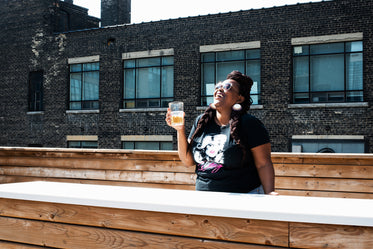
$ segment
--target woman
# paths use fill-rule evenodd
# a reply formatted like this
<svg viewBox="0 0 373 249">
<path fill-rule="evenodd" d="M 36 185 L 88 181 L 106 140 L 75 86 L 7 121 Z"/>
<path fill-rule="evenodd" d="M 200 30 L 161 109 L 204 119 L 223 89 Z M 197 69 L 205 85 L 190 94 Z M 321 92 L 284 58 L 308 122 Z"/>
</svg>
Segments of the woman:
<svg viewBox="0 0 373 249">
<path fill-rule="evenodd" d="M 206 111 L 196 119 L 188 138 L 186 137 L 184 125 L 171 125 L 170 110 L 167 111 L 166 120 L 167 124 L 177 130 L 178 152 L 181 161 L 188 166 L 196 165 L 196 190 L 244 193 L 257 193 L 274 194 L 274 171 L 271 159 L 271 147 L 268 133 L 260 121 L 247 113 L 252 103 L 250 92 L 253 82 L 251 78 L 237 71 L 233 71 L 228 75 L 226 80 L 217 84 L 214 93 L 214 101 Z"/>
</svg>

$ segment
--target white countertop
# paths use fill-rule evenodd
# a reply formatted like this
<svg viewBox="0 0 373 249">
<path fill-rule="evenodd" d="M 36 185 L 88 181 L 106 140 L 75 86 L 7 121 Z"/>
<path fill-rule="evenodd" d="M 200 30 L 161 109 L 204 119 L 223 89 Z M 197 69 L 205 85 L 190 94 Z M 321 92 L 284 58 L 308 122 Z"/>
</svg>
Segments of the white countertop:
<svg viewBox="0 0 373 249">
<path fill-rule="evenodd" d="M 47 182 L 33 182 L 0 184 L 0 198 L 6 198 L 80 205 L 163 212 L 240 218 L 297 222 L 349 225 L 373 227 L 373 199 L 358 199 L 310 197 L 257 195 L 183 190 L 113 186 L 71 183 Z"/>
</svg>

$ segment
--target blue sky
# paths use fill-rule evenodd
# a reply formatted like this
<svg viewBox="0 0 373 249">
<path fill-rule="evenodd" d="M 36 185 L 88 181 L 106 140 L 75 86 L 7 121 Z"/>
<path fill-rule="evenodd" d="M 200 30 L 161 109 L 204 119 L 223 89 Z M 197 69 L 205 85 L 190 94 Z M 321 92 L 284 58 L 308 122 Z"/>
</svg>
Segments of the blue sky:
<svg viewBox="0 0 373 249">
<path fill-rule="evenodd" d="M 182 17 L 203 15 L 221 13 L 232 11 L 246 10 L 251 9 L 266 8 L 276 6 L 290 5 L 299 3 L 314 2 L 320 2 L 321 0 L 316 1 L 306 0 L 260 0 L 256 1 L 248 0 L 231 0 L 227 1 L 207 0 L 189 0 L 185 1 L 171 0 L 132 0 L 131 15 L 132 23 L 137 23 L 177 18 Z M 93 16 L 100 17 L 100 6 L 101 0 L 74 0 L 74 4 L 84 7 L 89 9 L 89 14 Z"/>
</svg>

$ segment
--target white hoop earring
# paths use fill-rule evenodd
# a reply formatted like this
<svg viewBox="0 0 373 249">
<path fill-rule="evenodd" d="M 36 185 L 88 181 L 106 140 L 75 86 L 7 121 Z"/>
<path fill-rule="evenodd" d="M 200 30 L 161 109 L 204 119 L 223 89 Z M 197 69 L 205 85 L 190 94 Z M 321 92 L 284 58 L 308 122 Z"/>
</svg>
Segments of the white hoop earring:
<svg viewBox="0 0 373 249">
<path fill-rule="evenodd" d="M 234 111 L 241 111 L 242 110 L 242 106 L 238 103 L 237 103 L 233 105 L 232 108 Z"/>
</svg>

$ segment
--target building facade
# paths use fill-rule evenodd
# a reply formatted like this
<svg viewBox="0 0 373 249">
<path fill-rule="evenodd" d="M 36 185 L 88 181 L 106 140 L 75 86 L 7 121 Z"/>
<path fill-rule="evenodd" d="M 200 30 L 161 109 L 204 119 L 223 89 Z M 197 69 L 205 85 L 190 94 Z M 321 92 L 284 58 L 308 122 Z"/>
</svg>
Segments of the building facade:
<svg viewBox="0 0 373 249">
<path fill-rule="evenodd" d="M 73 19 L 72 1 L 62 2 L 55 0 L 11 0 L 1 2 L 1 19 L 0 118 L 0 146 L 82 147 L 120 149 L 176 149 L 176 133 L 164 121 L 168 102 L 175 100 L 184 101 L 187 132 L 189 132 L 195 117 L 202 112 L 210 102 L 214 83 L 224 78 L 228 72 L 237 69 L 251 76 L 255 82 L 252 91 L 253 104 L 250 113 L 262 121 L 270 133 L 273 151 L 373 153 L 373 35 L 372 0 L 336 0 L 182 18 L 135 24 L 112 22 L 128 22 L 130 17 L 130 1 L 122 0 L 120 11 L 112 6 L 113 1 L 102 1 L 102 8 L 105 12 L 100 23 L 111 25 L 99 27 L 96 19 L 88 16 L 83 7 L 83 20 Z M 110 7 L 116 13 L 110 16 Z M 77 27 L 76 22 L 86 24 Z"/>
</svg>

